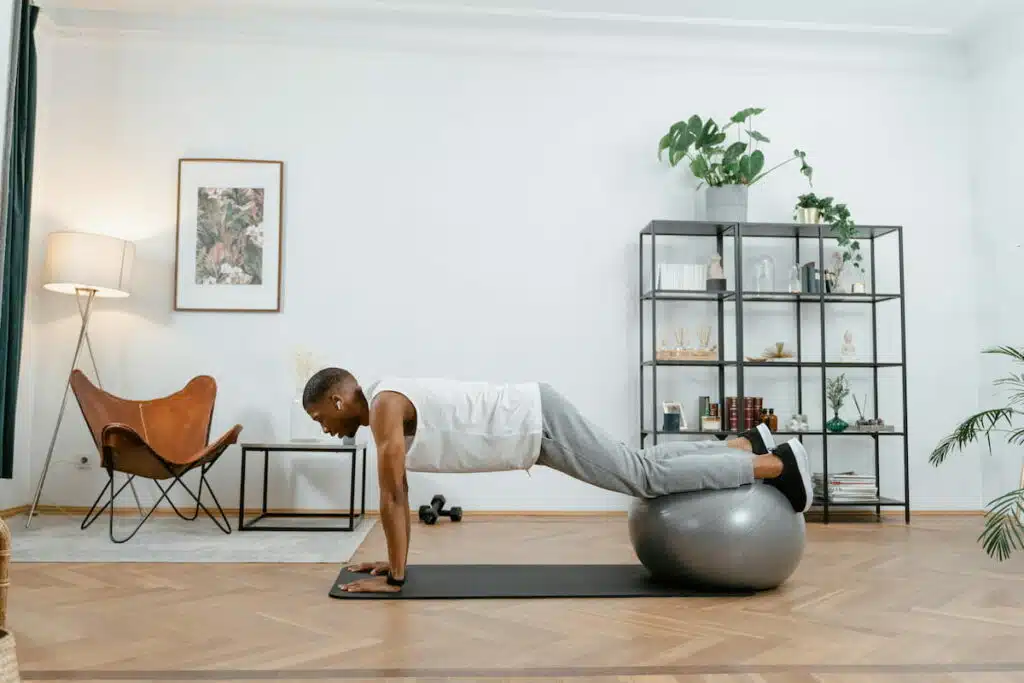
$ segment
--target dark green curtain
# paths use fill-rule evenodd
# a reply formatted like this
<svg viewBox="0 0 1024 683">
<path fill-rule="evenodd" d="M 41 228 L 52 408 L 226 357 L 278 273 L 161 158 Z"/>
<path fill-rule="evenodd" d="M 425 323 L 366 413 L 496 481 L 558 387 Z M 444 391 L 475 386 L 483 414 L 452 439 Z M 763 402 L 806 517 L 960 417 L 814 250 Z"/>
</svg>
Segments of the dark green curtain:
<svg viewBox="0 0 1024 683">
<path fill-rule="evenodd" d="M 8 95 L 11 99 L 10 144 L 6 160 L 7 172 L 4 200 L 5 204 L 2 247 L 2 279 L 0 283 L 0 444 L 0 478 L 9 479 L 13 477 L 15 421 L 25 306 L 34 146 L 36 99 L 36 48 L 34 34 L 39 8 L 23 0 L 11 38 L 18 46 L 11 52 L 13 87 Z"/>
</svg>

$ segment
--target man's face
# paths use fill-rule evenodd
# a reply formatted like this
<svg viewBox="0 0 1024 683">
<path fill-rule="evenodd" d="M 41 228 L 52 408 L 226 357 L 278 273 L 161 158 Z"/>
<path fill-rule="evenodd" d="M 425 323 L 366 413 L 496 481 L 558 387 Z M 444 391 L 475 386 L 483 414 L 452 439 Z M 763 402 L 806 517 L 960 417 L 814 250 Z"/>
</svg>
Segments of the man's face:
<svg viewBox="0 0 1024 683">
<path fill-rule="evenodd" d="M 360 426 L 359 402 L 353 396 L 340 393 L 332 393 L 316 404 L 309 407 L 306 411 L 314 421 L 318 422 L 325 433 L 338 437 L 354 437 Z"/>
</svg>

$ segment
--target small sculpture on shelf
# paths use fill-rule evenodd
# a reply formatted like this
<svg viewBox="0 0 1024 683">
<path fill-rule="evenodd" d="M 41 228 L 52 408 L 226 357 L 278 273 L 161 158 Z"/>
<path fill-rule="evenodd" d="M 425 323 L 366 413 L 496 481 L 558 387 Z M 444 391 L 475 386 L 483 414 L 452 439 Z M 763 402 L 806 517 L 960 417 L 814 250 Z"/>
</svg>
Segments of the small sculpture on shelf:
<svg viewBox="0 0 1024 683">
<path fill-rule="evenodd" d="M 809 431 L 809 427 L 806 415 L 800 414 L 794 414 L 791 418 L 788 424 L 788 432 L 805 432 Z"/>
<path fill-rule="evenodd" d="M 835 378 L 827 380 L 826 397 L 829 404 L 833 411 L 833 418 L 828 421 L 825 426 L 831 432 L 836 433 L 844 431 L 849 426 L 848 423 L 841 419 L 838 414 L 843 404 L 844 400 L 850 393 L 849 383 L 844 373 Z"/>
<path fill-rule="evenodd" d="M 894 431 L 896 427 L 888 425 L 880 418 L 866 418 L 855 394 L 853 398 L 860 418 L 855 422 L 854 430 L 873 433 L 882 432 Z M 864 398 L 864 405 L 867 406 L 867 395 Z"/>
<path fill-rule="evenodd" d="M 846 330 L 843 337 L 843 343 L 840 350 L 840 358 L 841 362 L 854 362 L 857 358 L 856 348 L 853 341 L 853 336 L 851 330 Z"/>
<path fill-rule="evenodd" d="M 726 291 L 726 279 L 723 268 L 721 255 L 716 253 L 712 257 L 709 265 L 706 286 L 706 291 Z"/>
<path fill-rule="evenodd" d="M 689 338 L 689 331 L 686 327 L 677 328 L 673 331 L 676 339 L 676 345 L 672 347 L 667 346 L 663 336 L 656 357 L 657 361 L 712 361 L 717 360 L 717 345 L 711 345 L 711 337 L 712 327 L 703 325 L 696 328 L 698 343 L 697 347 L 691 344 Z"/>
<path fill-rule="evenodd" d="M 780 360 L 790 360 L 794 358 L 794 353 L 785 348 L 785 342 L 776 342 L 773 346 L 767 347 L 759 357 L 747 356 L 744 358 L 749 362 L 762 362 Z"/>
</svg>

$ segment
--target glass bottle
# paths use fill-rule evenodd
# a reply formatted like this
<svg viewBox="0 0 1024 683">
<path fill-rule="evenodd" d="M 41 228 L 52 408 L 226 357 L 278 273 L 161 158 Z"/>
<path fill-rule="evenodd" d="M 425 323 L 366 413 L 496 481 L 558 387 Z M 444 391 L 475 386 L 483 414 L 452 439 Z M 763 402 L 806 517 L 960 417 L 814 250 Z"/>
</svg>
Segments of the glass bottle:
<svg viewBox="0 0 1024 683">
<path fill-rule="evenodd" d="M 774 409 L 772 408 L 768 410 L 768 426 L 770 431 L 774 433 L 778 431 L 778 416 L 774 414 Z"/>
<path fill-rule="evenodd" d="M 755 263 L 754 270 L 755 277 L 754 290 L 759 293 L 769 293 L 775 291 L 775 269 L 774 260 L 769 256 L 763 256 Z"/>
<path fill-rule="evenodd" d="M 801 272 L 799 265 L 794 265 L 789 269 L 788 286 L 788 291 L 791 293 L 799 293 L 802 291 Z"/>
</svg>

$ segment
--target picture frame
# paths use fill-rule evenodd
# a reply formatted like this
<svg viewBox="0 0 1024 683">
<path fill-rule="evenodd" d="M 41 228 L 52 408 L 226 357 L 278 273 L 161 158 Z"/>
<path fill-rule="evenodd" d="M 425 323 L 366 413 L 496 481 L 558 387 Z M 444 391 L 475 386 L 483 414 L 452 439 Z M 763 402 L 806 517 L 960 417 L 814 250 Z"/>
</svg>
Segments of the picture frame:
<svg viewBox="0 0 1024 683">
<path fill-rule="evenodd" d="M 284 186 L 284 162 L 276 160 L 214 158 L 180 158 L 178 162 L 177 207 L 174 278 L 174 311 L 243 312 L 281 312 Z"/>
<path fill-rule="evenodd" d="M 666 432 L 685 431 L 689 429 L 685 411 L 680 402 L 663 402 L 662 407 L 663 422 L 662 431 Z"/>
</svg>

